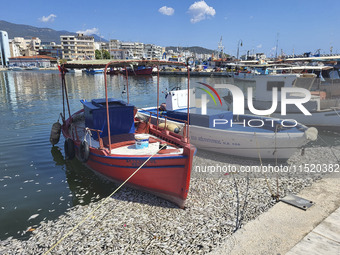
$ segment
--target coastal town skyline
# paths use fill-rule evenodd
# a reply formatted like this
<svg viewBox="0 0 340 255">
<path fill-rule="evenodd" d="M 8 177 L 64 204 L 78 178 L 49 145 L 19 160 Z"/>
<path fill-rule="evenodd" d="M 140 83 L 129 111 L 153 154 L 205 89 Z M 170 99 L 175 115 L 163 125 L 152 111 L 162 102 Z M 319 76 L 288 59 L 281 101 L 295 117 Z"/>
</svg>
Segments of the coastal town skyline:
<svg viewBox="0 0 340 255">
<path fill-rule="evenodd" d="M 200 46 L 214 50 L 218 49 L 218 44 L 222 36 L 222 44 L 226 53 L 236 56 L 238 47 L 240 55 L 244 55 L 248 52 L 262 52 L 269 56 L 274 56 L 282 52 L 287 55 L 298 54 L 309 51 L 313 53 L 319 50 L 321 54 L 339 53 L 339 47 L 337 43 L 340 39 L 336 29 L 336 24 L 340 24 L 340 19 L 336 12 L 340 3 L 328 1 L 323 1 L 323 6 L 328 6 L 328 12 L 317 12 L 321 6 L 317 1 L 287 1 L 283 4 L 278 5 L 268 1 L 262 1 L 255 4 L 251 1 L 246 0 L 239 3 L 228 1 L 188 1 L 184 2 L 172 1 L 161 2 L 153 1 L 112 1 L 108 7 L 101 2 L 94 4 L 88 1 L 74 1 L 63 4 L 58 4 L 47 2 L 35 5 L 34 11 L 27 11 L 33 3 L 23 1 L 9 2 L 0 11 L 2 19 L 10 22 L 73 32 L 82 32 L 86 34 L 95 34 L 107 40 L 114 39 L 125 41 L 136 41 L 146 43 L 151 43 L 163 46 L 177 46 L 181 47 L 194 46 Z"/>
</svg>

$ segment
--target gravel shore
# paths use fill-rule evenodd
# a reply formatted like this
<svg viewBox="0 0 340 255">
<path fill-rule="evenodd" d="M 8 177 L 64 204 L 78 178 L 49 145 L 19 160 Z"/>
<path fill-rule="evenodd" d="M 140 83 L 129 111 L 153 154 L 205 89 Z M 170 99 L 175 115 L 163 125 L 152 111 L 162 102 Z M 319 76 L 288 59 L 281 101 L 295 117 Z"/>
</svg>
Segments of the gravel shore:
<svg viewBox="0 0 340 255">
<path fill-rule="evenodd" d="M 279 193 L 280 197 L 290 193 L 296 193 L 324 176 L 328 173 L 312 173 L 309 167 L 298 173 L 241 173 L 239 169 L 254 166 L 260 166 L 259 160 L 242 159 L 214 153 L 199 151 L 195 157 L 189 194 L 186 209 L 179 209 L 169 202 L 151 195 L 124 188 L 106 202 L 75 231 L 56 246 L 51 254 L 204 254 L 210 252 L 231 237 L 233 233 L 245 223 L 255 218 L 273 206 L 276 202 L 271 195 Z M 0 254 L 41 254 L 45 252 L 103 201 L 99 201 L 85 206 L 75 206 L 55 221 L 42 222 L 29 239 L 22 241 L 11 238 L 0 242 Z M 330 165 L 339 163 L 336 157 L 340 160 L 340 147 L 332 148 L 317 147 L 306 148 L 303 156 L 296 154 L 286 162 L 278 163 L 283 166 L 310 166 L 314 164 L 325 164 Z M 219 169 L 237 169 L 236 172 L 227 174 Z M 275 162 L 263 162 L 265 166 L 269 164 L 275 167 Z"/>
</svg>

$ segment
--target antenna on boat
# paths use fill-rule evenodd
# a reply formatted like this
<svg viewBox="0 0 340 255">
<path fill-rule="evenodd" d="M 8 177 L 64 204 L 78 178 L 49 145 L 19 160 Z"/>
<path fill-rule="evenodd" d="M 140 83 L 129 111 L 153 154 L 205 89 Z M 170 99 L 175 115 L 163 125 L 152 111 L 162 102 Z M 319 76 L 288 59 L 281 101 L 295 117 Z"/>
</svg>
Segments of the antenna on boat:
<svg viewBox="0 0 340 255">
<path fill-rule="evenodd" d="M 187 143 L 191 142 L 190 141 L 189 134 L 190 118 L 190 77 L 189 60 L 192 59 L 193 61 L 195 60 L 193 56 L 192 57 L 188 57 L 186 63 L 188 75 L 187 96 L 187 133 L 186 131 L 187 137 Z"/>
</svg>

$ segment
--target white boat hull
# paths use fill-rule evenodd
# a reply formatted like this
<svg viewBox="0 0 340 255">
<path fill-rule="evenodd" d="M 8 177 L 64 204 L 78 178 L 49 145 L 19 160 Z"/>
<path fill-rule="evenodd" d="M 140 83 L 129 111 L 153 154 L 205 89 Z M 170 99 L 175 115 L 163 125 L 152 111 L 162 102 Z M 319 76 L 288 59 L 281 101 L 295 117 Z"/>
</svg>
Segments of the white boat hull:
<svg viewBox="0 0 340 255">
<path fill-rule="evenodd" d="M 277 134 L 241 132 L 231 131 L 226 130 L 212 129 L 190 125 L 190 135 L 191 143 L 195 145 L 198 148 L 210 151 L 236 156 L 252 158 L 273 159 L 288 159 L 304 145 L 308 142 L 304 133 L 277 133 Z"/>
<path fill-rule="evenodd" d="M 283 116 L 278 113 L 274 113 L 270 116 L 272 117 L 289 119 L 293 119 L 300 123 L 304 124 L 304 125 L 322 128 L 327 129 L 332 129 L 340 131 L 340 110 L 328 110 L 330 111 L 311 112 L 312 115 L 305 115 L 301 113 L 287 113 L 287 115 Z"/>
<path fill-rule="evenodd" d="M 200 126 L 190 125 L 190 142 L 199 149 L 242 157 L 262 159 L 288 159 L 303 146 L 309 142 L 305 133 L 306 132 L 290 133 L 282 131 L 276 133 L 252 132 L 235 131 L 226 129 L 213 129 Z M 167 120 L 167 123 L 172 123 L 180 127 L 181 132 L 183 132 L 184 124 L 182 123 Z M 147 119 L 150 115 L 140 112 L 139 111 L 138 116 L 142 115 L 142 118 Z M 151 123 L 156 124 L 156 117 L 152 116 Z M 159 117 L 159 123 L 163 123 L 164 119 Z"/>
</svg>

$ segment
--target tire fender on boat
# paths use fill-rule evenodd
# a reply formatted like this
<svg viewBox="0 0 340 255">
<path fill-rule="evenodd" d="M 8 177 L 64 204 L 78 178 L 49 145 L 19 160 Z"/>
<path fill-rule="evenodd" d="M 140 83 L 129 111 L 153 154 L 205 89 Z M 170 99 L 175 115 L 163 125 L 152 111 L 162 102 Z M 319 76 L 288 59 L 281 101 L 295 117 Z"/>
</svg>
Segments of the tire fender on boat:
<svg viewBox="0 0 340 255">
<path fill-rule="evenodd" d="M 66 160 L 72 160 L 75 156 L 75 149 L 73 140 L 71 138 L 67 138 L 65 141 L 64 145 L 65 157 Z"/>
<path fill-rule="evenodd" d="M 50 141 L 53 146 L 59 142 L 61 131 L 61 125 L 58 120 L 58 122 L 55 122 L 52 126 L 50 137 Z"/>
<path fill-rule="evenodd" d="M 89 146 L 87 142 L 86 141 L 82 141 L 80 145 L 79 152 L 79 157 L 81 161 L 85 163 L 86 162 L 88 161 L 90 153 Z"/>
</svg>

